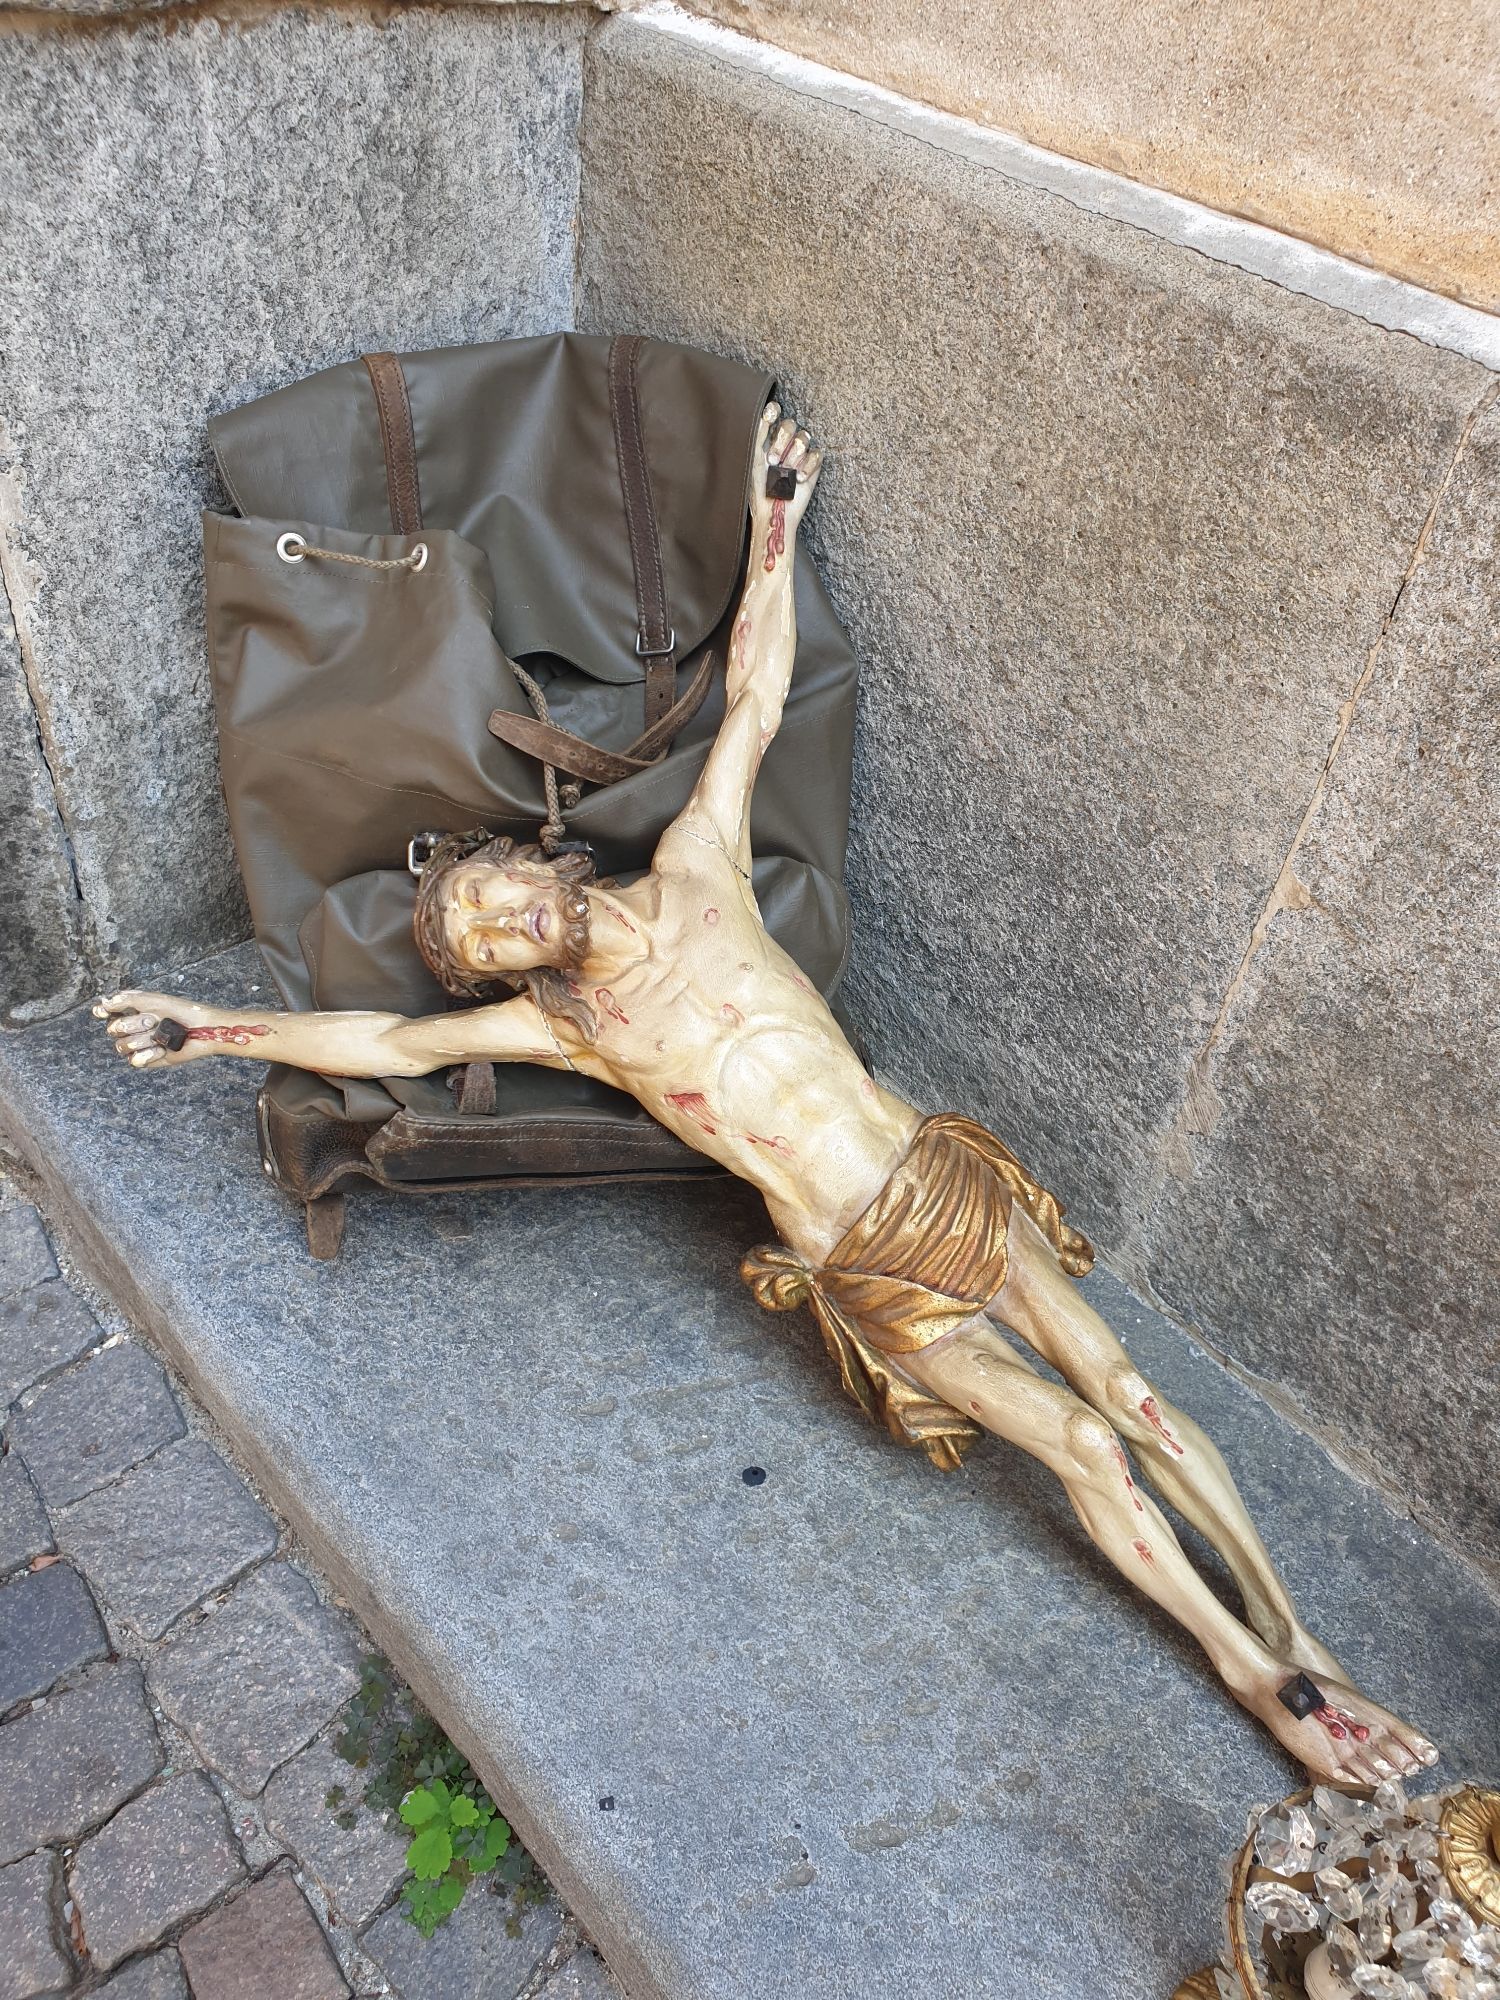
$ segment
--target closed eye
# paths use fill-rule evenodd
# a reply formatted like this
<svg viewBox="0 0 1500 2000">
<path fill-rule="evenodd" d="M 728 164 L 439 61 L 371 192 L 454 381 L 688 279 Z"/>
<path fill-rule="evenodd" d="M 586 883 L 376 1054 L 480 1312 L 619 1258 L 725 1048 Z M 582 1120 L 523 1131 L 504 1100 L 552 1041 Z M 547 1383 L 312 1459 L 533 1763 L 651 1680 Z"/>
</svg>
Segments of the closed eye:
<svg viewBox="0 0 1500 2000">
<path fill-rule="evenodd" d="M 470 908 L 477 909 L 482 908 L 483 900 L 482 888 L 477 879 L 472 878 L 465 885 L 461 895 L 463 900 Z"/>
</svg>

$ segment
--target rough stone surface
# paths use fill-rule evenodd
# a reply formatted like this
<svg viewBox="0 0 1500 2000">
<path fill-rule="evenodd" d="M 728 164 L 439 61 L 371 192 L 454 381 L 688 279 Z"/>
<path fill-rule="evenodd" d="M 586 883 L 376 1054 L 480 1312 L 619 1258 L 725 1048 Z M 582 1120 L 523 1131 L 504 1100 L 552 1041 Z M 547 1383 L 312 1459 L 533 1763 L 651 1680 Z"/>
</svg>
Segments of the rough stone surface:
<svg viewBox="0 0 1500 2000">
<path fill-rule="evenodd" d="M 0 1714 L 22 1701 L 44 1693 L 65 1675 L 107 1655 L 107 1638 L 89 1593 L 76 1572 L 66 1563 L 54 1563 L 33 1573 L 22 1573 L 0 1588 Z"/>
<path fill-rule="evenodd" d="M 16 1293 L 57 1275 L 57 1267 L 39 1215 L 31 1204 L 13 1200 L 0 1207 L 0 1300 L 7 1300 Z"/>
<path fill-rule="evenodd" d="M 261 2000 L 273 1994 L 277 2000 L 342 2000 L 349 1990 L 314 1915 L 289 1874 L 278 1871 L 248 1888 L 184 1934 L 179 1946 L 195 2000 Z"/>
<path fill-rule="evenodd" d="M 200 1439 L 187 1439 L 166 1448 L 111 1486 L 61 1513 L 56 1524 L 61 1545 L 99 1593 L 108 1608 L 146 1639 L 159 1638 L 178 1616 L 276 1549 L 278 1525 L 218 1454 Z"/>
<path fill-rule="evenodd" d="M 0 1870 L 0 2000 L 27 2000 L 66 1991 L 72 1983 L 72 1967 L 57 1935 L 58 1863 L 52 1854 L 41 1854 Z"/>
<path fill-rule="evenodd" d="M 246 1796 L 258 1795 L 277 1766 L 304 1746 L 358 1688 L 358 1649 L 345 1622 L 320 1602 L 308 1579 L 283 1563 L 264 1567 L 239 1586 L 220 1610 L 166 1643 L 151 1667 L 152 1686 L 162 1706 L 186 1731 L 205 1760 Z"/>
<path fill-rule="evenodd" d="M 140 1346 L 128 1340 L 94 1355 L 75 1370 L 44 1386 L 30 1405 L 16 1414 L 10 1425 L 11 1445 L 20 1451 L 46 1506 L 56 1509 L 96 1490 L 185 1431 L 181 1412 L 159 1363 Z"/>
<path fill-rule="evenodd" d="M 357 1802 L 365 1777 L 336 1754 L 328 1742 L 320 1740 L 289 1761 L 267 1782 L 262 1809 L 268 1826 L 298 1857 L 304 1870 L 323 1888 L 340 1919 L 354 1928 L 364 1923 L 387 1901 L 404 1879 L 408 1834 L 387 1827 L 381 1815 Z M 342 1810 L 354 1812 L 356 1825 L 348 1829 L 339 1826 L 326 1798 L 336 1786 L 345 1794 Z"/>
<path fill-rule="evenodd" d="M 134 1662 L 122 1662 L 102 1669 L 76 1690 L 58 1695 L 0 1728 L 0 1863 L 8 1862 L 47 1842 L 74 1841 L 125 1802 L 163 1767 L 164 1755 L 144 1694 L 141 1670 Z"/>
<path fill-rule="evenodd" d="M 955 2000 L 1104 2000 L 1163 1993 L 1217 1947 L 1222 1859 L 1239 1842 L 1247 1803 L 1288 1791 L 1297 1773 L 1212 1683 L 1199 1656 L 1093 1553 L 1051 1477 L 1021 1454 L 985 1444 L 950 1478 L 890 1444 L 842 1396 L 806 1316 L 761 1313 L 736 1275 L 741 1252 L 767 1230 L 760 1203 L 727 1186 L 355 1197 L 339 1263 L 309 1260 L 300 1215 L 260 1173 L 251 1121 L 254 1066 L 203 1064 L 151 1081 L 122 1069 L 81 1017 L 0 1041 L 0 1105 L 63 1214 L 101 1249 L 100 1276 L 150 1322 L 425 1702 L 460 1743 L 634 2000 L 741 2000 L 754 1993 L 902 2000 L 940 1974 Z M 1417 1718 L 1449 1752 L 1442 1776 L 1500 1777 L 1494 1671 L 1500 1613 L 1472 1574 L 1103 1274 L 1086 1286 L 1145 1371 L 1215 1435 L 1307 1617 L 1380 1698 Z M 254 977 L 245 954 L 191 976 L 210 999 Z M 1062 1922 L 1091 1952 L 1089 1987 L 1057 1943 Z M 223 1257 L 220 1215 L 234 1206 L 237 1254 Z"/>
<path fill-rule="evenodd" d="M 266 9 L 236 20 L 102 23 L 85 33 L 12 35 L 0 73 L 0 176 L 12 190 L 0 321 L 9 463 L 0 488 L 12 597 L 31 658 L 50 764 L 99 949 L 120 971 L 244 933 L 243 907 L 223 814 L 204 654 L 199 508 L 224 503 L 208 458 L 207 417 L 361 351 L 419 348 L 553 330 L 570 319 L 582 13 L 559 8 L 398 7 L 374 17 L 349 10 Z"/>
<path fill-rule="evenodd" d="M 1482 370 L 985 171 L 982 164 L 788 88 L 765 63 L 712 56 L 625 16 L 590 37 L 583 137 L 579 318 L 590 332 L 625 325 L 761 361 L 828 445 L 830 460 L 811 519 L 813 549 L 864 664 L 850 868 L 856 934 L 846 997 L 875 1057 L 924 1109 L 962 1109 L 993 1123 L 1107 1247 L 1134 1225 L 1156 1135 L 1226 989 L 1321 771 L 1340 711 L 1387 613 L 1465 421 L 1488 384 Z"/>
<path fill-rule="evenodd" d="M 1285 1386 L 1403 1490 L 1423 1515 L 1443 1518 L 1471 1552 L 1500 1565 L 1500 1343 L 1494 1335 L 1500 1284 L 1500 1163 L 1496 1077 L 1500 1077 L 1500 886 L 1493 835 L 1500 818 L 1500 684 L 1493 645 L 1500 603 L 1500 407 L 1477 424 L 1334 763 L 1326 796 L 1292 865 L 1291 885 L 1163 1155 L 1168 1172 L 1146 1235 L 1151 1283 L 1163 1298 L 1250 1367 Z"/>
<path fill-rule="evenodd" d="M 80 1357 L 102 1339 L 101 1329 L 83 1302 L 62 1281 L 55 1279 L 34 1285 L 0 1301 L 0 1411 L 9 1405 L 21 1391 L 44 1375 Z"/>
<path fill-rule="evenodd" d="M 27 690 L 8 601 L 0 593 L 0 1022 L 7 1025 L 66 1004 L 85 990 L 87 977 L 80 962 L 79 905 L 66 843 L 38 734 L 37 718 Z M 0 468 L 4 461 L 4 444 L 0 438 Z"/>
<path fill-rule="evenodd" d="M 1500 306 L 1500 162 L 1492 116 L 1497 51 L 1494 18 L 1484 0 L 1458 0 L 1436 11 L 1415 0 L 1391 0 L 1376 25 L 1358 5 L 1326 6 L 1313 18 L 1293 0 L 1199 0 L 1188 33 L 1174 0 L 1141 0 L 1128 8 L 1101 10 L 1086 0 L 1054 0 L 1004 13 L 954 0 L 878 0 L 870 7 L 832 10 L 824 0 L 690 0 L 691 10 L 954 113 L 1022 135 L 1033 143 L 1264 223 L 1493 310 Z"/>
<path fill-rule="evenodd" d="M 131 1954 L 153 1945 L 172 1927 L 211 1904 L 245 1874 L 218 1793 L 205 1774 L 194 1770 L 166 1780 L 120 1810 L 104 1829 L 78 1848 L 70 1868 L 70 1886 L 93 1963 L 106 1972 Z"/>
<path fill-rule="evenodd" d="M 188 1987 L 176 1951 L 168 1950 L 131 1962 L 97 1991 L 101 2000 L 158 2000 L 190 2000 Z"/>
<path fill-rule="evenodd" d="M 54 1546 L 50 1525 L 24 1467 L 13 1454 L 0 1464 L 0 1576 L 30 1561 L 32 1557 L 51 1551 Z"/>
<path fill-rule="evenodd" d="M 537 1991 L 536 2000 L 625 2000 L 622 1991 L 596 1952 L 588 1947 L 582 1947 Z"/>
<path fill-rule="evenodd" d="M 428 1941 L 422 1938 L 398 1907 L 383 1914 L 361 1937 L 361 1946 L 385 1975 L 401 2000 L 509 2000 L 523 1990 L 558 1936 L 562 1912 L 551 1898 L 529 1906 L 519 1915 L 517 1936 L 510 1935 L 511 1914 L 505 1897 L 472 1887 L 456 1910 Z"/>
</svg>

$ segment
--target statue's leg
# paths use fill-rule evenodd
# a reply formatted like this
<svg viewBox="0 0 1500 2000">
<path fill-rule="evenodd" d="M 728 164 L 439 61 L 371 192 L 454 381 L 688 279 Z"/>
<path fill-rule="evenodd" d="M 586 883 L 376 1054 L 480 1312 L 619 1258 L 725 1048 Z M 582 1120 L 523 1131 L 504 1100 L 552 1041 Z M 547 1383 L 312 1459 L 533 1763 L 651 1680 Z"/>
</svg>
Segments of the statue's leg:
<svg viewBox="0 0 1500 2000">
<path fill-rule="evenodd" d="M 1298 1719 L 1277 1697 L 1290 1676 L 1288 1661 L 1227 1610 L 1192 1567 L 1164 1516 L 1131 1478 L 1121 1439 L 1101 1414 L 1069 1389 L 1039 1377 L 1015 1352 L 982 1315 L 946 1339 L 901 1359 L 914 1378 L 996 1434 L 1030 1452 L 1060 1478 L 1077 1515 L 1092 1539 L 1120 1572 L 1187 1629 L 1202 1646 L 1228 1688 L 1296 1756 L 1318 1774 L 1356 1785 L 1375 1784 L 1382 1776 L 1415 1770 L 1422 1756 L 1406 1741 L 1422 1742 L 1393 1716 L 1341 1684 L 1327 1691 L 1338 1706 L 1332 1724 L 1314 1717 Z"/>
<path fill-rule="evenodd" d="M 1153 1486 L 1223 1555 L 1243 1596 L 1250 1624 L 1287 1669 L 1303 1669 L 1328 1693 L 1350 1687 L 1344 1667 L 1304 1627 L 1216 1447 L 1191 1418 L 1176 1408 L 1141 1374 L 1113 1332 L 1060 1267 L 1043 1235 L 1018 1205 L 1013 1209 L 1009 1234 L 1010 1266 L 1005 1287 L 989 1309 L 994 1318 L 1015 1331 L 1124 1437 Z M 1430 1762 L 1434 1753 L 1417 1730 L 1398 1725 L 1399 1741 L 1413 1757 Z"/>
</svg>

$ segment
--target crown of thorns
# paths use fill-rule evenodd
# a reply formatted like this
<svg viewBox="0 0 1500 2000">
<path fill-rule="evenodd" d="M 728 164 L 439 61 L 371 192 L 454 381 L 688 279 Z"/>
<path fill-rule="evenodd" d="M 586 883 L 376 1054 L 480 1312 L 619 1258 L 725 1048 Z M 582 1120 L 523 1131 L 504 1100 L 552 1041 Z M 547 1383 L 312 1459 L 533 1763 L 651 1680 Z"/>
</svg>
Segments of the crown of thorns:
<svg viewBox="0 0 1500 2000">
<path fill-rule="evenodd" d="M 519 844 L 509 836 L 493 836 L 483 828 L 462 833 L 421 836 L 412 842 L 409 863 L 418 880 L 413 919 L 413 936 L 423 961 L 446 992 L 455 997 L 476 998 L 497 983 L 518 985 L 517 977 L 493 977 L 476 972 L 456 957 L 449 942 L 446 923 L 449 885 L 457 869 L 475 863 L 498 866 L 514 861 L 545 870 L 559 881 L 580 886 L 596 878 L 593 856 L 585 850 L 550 856 L 537 844 Z"/>
</svg>

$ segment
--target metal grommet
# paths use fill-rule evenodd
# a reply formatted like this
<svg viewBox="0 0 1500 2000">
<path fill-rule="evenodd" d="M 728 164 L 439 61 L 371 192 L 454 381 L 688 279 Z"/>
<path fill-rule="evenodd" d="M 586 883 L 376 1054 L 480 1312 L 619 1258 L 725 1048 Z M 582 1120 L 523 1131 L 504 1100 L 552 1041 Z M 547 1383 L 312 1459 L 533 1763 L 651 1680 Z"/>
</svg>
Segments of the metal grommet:
<svg viewBox="0 0 1500 2000">
<path fill-rule="evenodd" d="M 276 553 L 281 560 L 287 563 L 297 563 L 303 560 L 306 547 L 305 539 L 293 532 L 286 532 L 276 542 Z"/>
<path fill-rule="evenodd" d="M 412 553 L 415 558 L 411 565 L 413 573 L 420 572 L 426 565 L 429 553 L 428 546 L 424 543 L 419 543 Z"/>
</svg>

